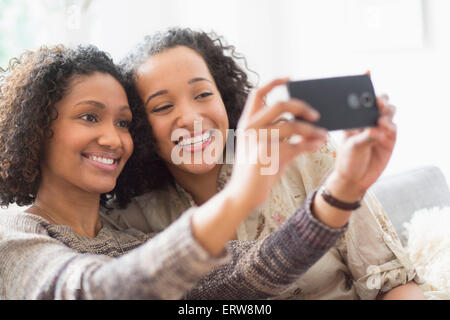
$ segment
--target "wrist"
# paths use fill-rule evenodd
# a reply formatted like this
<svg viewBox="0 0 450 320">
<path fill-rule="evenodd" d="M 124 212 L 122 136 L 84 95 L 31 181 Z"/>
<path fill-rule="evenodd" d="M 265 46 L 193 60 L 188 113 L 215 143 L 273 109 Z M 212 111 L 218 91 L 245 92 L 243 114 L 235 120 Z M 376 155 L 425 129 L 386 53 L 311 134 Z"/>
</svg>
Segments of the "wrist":
<svg viewBox="0 0 450 320">
<path fill-rule="evenodd" d="M 226 202 L 229 207 L 235 212 L 246 217 L 252 211 L 257 208 L 256 202 L 255 204 L 253 200 L 246 196 L 246 193 L 241 190 L 241 188 L 235 186 L 231 183 L 226 185 L 224 189 L 219 193 L 221 201 Z"/>
<path fill-rule="evenodd" d="M 325 183 L 325 188 L 330 192 L 332 196 L 344 202 L 353 203 L 361 200 L 364 196 L 366 190 L 362 188 L 356 183 L 340 176 L 334 171 L 327 179 Z"/>
<path fill-rule="evenodd" d="M 321 222 L 329 227 L 334 228 L 342 228 L 347 224 L 350 217 L 353 211 L 346 210 L 342 210 L 331 205 L 317 192 L 313 200 L 313 203 L 311 207 L 311 211 L 314 216 Z"/>
</svg>

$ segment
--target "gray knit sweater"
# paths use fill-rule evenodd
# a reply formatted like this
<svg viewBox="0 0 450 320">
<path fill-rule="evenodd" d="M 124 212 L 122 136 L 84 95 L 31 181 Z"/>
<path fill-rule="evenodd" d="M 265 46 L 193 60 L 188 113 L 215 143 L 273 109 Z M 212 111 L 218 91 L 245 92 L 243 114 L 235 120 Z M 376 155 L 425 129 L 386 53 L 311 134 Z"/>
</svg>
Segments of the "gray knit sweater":
<svg viewBox="0 0 450 320">
<path fill-rule="evenodd" d="M 261 299 L 277 295 L 283 291 L 321 257 L 345 231 L 347 227 L 336 229 L 328 228 L 313 217 L 309 208 L 311 198 L 297 213 L 277 230 L 262 241 L 230 241 L 222 257 L 214 257 L 208 254 L 193 237 L 190 221 L 195 208 L 188 211 L 168 228 L 157 235 L 148 234 L 132 229 L 121 231 L 116 230 L 105 221 L 102 229 L 94 239 L 76 235 L 70 227 L 53 225 L 39 216 L 27 213 L 0 213 L 0 299 L 224 299 Z"/>
</svg>

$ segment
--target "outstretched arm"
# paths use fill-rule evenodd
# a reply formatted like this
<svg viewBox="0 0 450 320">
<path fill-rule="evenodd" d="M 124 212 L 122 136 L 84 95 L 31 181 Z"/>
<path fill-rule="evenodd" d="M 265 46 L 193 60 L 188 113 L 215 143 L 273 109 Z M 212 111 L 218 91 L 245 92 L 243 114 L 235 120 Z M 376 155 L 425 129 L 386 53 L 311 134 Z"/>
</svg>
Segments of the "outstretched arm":
<svg viewBox="0 0 450 320">
<path fill-rule="evenodd" d="M 288 220 L 282 226 L 262 240 L 258 241 L 232 241 L 227 245 L 227 249 L 231 255 L 232 259 L 229 263 L 220 266 L 200 281 L 196 287 L 186 295 L 186 299 L 261 299 L 276 296 L 285 290 L 315 263 L 325 253 L 333 246 L 338 238 L 342 236 L 346 229 L 346 226 L 342 228 L 331 228 L 318 221 L 314 216 L 311 210 L 311 204 L 314 194 L 310 194 L 304 205 Z"/>
</svg>

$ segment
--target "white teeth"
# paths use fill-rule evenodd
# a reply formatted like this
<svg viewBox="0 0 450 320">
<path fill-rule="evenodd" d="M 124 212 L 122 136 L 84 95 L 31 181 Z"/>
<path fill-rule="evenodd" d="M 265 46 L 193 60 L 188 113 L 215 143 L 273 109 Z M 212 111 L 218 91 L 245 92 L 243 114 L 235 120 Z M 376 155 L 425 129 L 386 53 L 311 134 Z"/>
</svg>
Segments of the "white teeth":
<svg viewBox="0 0 450 320">
<path fill-rule="evenodd" d="M 89 159 L 96 161 L 101 163 L 110 165 L 114 163 L 115 160 L 113 159 L 100 157 L 94 156 L 89 156 Z"/>
<path fill-rule="evenodd" d="M 191 145 L 195 146 L 199 144 L 201 144 L 208 140 L 211 136 L 211 130 L 210 130 L 208 131 L 207 131 L 203 134 L 195 137 L 193 138 L 185 138 L 181 141 L 180 141 L 178 145 L 181 147 Z"/>
</svg>

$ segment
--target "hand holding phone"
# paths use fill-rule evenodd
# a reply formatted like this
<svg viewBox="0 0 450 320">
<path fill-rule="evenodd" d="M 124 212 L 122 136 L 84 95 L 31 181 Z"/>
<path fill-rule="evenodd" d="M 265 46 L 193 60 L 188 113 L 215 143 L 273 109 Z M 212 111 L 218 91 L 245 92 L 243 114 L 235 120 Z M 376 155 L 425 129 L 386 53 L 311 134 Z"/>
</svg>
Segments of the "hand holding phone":
<svg viewBox="0 0 450 320">
<path fill-rule="evenodd" d="M 349 76 L 300 81 L 290 81 L 287 85 L 290 96 L 304 101 L 308 103 L 320 113 L 320 119 L 313 124 L 330 130 L 351 129 L 377 126 L 377 121 L 380 115 L 376 101 L 376 97 L 370 77 L 366 74 L 362 75 Z"/>
</svg>

